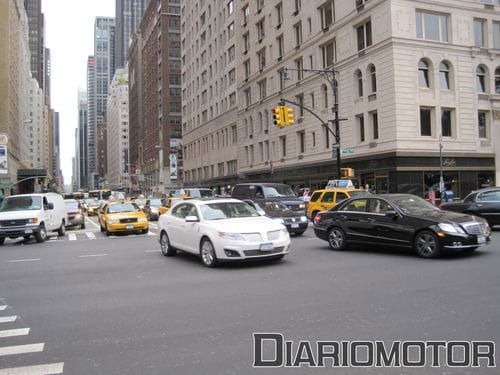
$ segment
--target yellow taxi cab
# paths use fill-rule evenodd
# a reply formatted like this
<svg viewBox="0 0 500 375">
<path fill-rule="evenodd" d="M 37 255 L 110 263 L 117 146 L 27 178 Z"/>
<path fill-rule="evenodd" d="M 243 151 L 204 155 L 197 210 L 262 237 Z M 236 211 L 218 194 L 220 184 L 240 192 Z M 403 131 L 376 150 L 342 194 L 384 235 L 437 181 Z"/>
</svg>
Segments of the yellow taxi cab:
<svg viewBox="0 0 500 375">
<path fill-rule="evenodd" d="M 345 200 L 355 196 L 365 195 L 369 193 L 363 190 L 353 189 L 324 189 L 322 190 L 318 190 L 313 193 L 310 200 L 308 204 L 307 214 L 310 219 L 313 220 L 317 213 L 322 211 L 326 211 L 330 209 L 339 203 Z"/>
<path fill-rule="evenodd" d="M 176 196 L 170 197 L 164 200 L 164 204 L 159 208 L 159 214 L 161 217 L 161 215 L 166 213 L 177 203 L 181 201 L 193 199 L 195 198 L 185 195 L 183 196 Z"/>
<path fill-rule="evenodd" d="M 140 209 L 138 205 L 133 202 L 108 202 L 100 210 L 98 218 L 101 231 L 109 235 L 113 233 L 122 233 L 141 232 L 144 234 L 148 233 L 149 229 L 147 217 L 145 213 Z"/>
</svg>

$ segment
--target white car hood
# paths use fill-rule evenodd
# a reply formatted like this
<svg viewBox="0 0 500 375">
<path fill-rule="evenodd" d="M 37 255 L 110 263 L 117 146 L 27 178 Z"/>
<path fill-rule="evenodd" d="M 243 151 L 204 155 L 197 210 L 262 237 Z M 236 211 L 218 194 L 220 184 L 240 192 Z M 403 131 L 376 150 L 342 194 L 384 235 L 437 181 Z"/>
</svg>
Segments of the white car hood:
<svg viewBox="0 0 500 375">
<path fill-rule="evenodd" d="M 208 224 L 214 228 L 222 232 L 231 233 L 266 233 L 270 231 L 275 231 L 280 230 L 285 228 L 284 226 L 266 217 L 257 217 L 253 218 L 249 218 L 229 219 L 223 220 L 207 221 Z"/>
<path fill-rule="evenodd" d="M 28 219 L 33 218 L 37 217 L 37 216 L 39 212 L 38 210 L 25 210 L 23 211 L 16 211 L 0 212 L 0 220 L 9 220 Z"/>
</svg>

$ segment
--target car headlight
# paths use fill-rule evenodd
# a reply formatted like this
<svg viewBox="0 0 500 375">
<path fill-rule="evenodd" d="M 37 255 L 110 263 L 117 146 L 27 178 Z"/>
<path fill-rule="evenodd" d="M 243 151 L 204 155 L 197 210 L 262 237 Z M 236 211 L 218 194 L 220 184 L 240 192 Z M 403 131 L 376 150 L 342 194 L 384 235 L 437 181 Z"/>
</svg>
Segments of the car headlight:
<svg viewBox="0 0 500 375">
<path fill-rule="evenodd" d="M 304 204 L 300 204 L 299 207 L 301 209 L 305 209 L 306 205 Z"/>
<path fill-rule="evenodd" d="M 273 221 L 280 224 L 284 224 L 284 220 L 281 218 L 276 218 L 271 220 L 273 220 Z"/>
<path fill-rule="evenodd" d="M 34 224 L 38 223 L 38 218 L 30 218 L 29 220 L 28 218 L 28 223 Z"/>
<path fill-rule="evenodd" d="M 282 228 L 281 230 L 280 228 L 280 232 L 281 236 L 289 236 L 289 233 L 287 229 L 286 228 Z"/>
<path fill-rule="evenodd" d="M 234 233 L 220 232 L 218 233 L 219 237 L 230 240 L 239 241 L 245 241 L 245 238 L 239 233 Z"/>
<path fill-rule="evenodd" d="M 449 233 L 458 233 L 463 234 L 465 233 L 463 229 L 461 227 L 453 225 L 454 224 L 445 223 L 441 223 L 437 226 L 443 231 Z"/>
<path fill-rule="evenodd" d="M 159 211 L 160 210 L 156 207 L 151 207 L 151 212 L 154 213 L 158 213 Z"/>
<path fill-rule="evenodd" d="M 307 222 L 308 220 L 306 216 L 303 216 L 299 219 L 303 222 Z"/>
<path fill-rule="evenodd" d="M 119 224 L 120 221 L 117 219 L 111 219 L 107 222 L 111 225 L 116 224 Z"/>
<path fill-rule="evenodd" d="M 139 217 L 138 222 L 147 222 L 147 218 L 140 218 Z"/>
<path fill-rule="evenodd" d="M 76 220 L 77 219 L 80 219 L 82 217 L 81 214 L 79 214 L 75 215 Z"/>
</svg>

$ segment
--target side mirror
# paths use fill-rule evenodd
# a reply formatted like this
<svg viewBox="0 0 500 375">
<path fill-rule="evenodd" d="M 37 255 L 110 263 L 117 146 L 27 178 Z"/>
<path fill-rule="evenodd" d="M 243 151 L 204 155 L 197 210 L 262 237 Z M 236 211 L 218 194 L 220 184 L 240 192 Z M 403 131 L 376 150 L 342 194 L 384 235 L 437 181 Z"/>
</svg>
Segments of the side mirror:
<svg viewBox="0 0 500 375">
<path fill-rule="evenodd" d="M 196 216 L 187 216 L 185 219 L 186 223 L 193 223 L 200 222 L 199 218 Z"/>
<path fill-rule="evenodd" d="M 385 215 L 386 217 L 394 219 L 399 217 L 399 215 L 396 211 L 392 210 L 390 210 L 385 213 Z"/>
<path fill-rule="evenodd" d="M 52 210 L 54 209 L 54 205 L 53 203 L 49 203 L 45 206 L 45 210 Z"/>
</svg>

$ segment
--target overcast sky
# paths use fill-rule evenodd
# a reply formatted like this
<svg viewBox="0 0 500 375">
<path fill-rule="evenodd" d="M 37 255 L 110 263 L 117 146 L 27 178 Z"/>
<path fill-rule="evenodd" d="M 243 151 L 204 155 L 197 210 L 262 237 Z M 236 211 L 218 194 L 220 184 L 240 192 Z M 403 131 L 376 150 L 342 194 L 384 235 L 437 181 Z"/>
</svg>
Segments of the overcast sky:
<svg viewBox="0 0 500 375">
<path fill-rule="evenodd" d="M 86 66 L 87 56 L 93 54 L 93 24 L 96 16 L 114 16 L 115 0 L 42 0 L 42 6 L 46 21 L 46 46 L 51 49 L 51 103 L 53 108 L 60 113 L 61 153 L 61 164 L 64 176 L 65 184 L 71 184 L 72 166 L 72 159 L 75 153 L 74 129 L 78 127 L 77 98 L 79 88 L 86 89 Z"/>
</svg>

